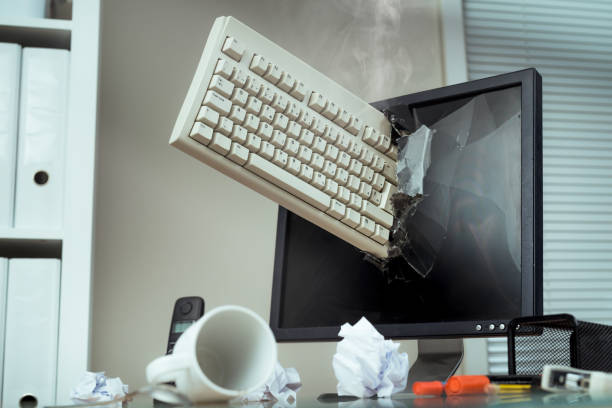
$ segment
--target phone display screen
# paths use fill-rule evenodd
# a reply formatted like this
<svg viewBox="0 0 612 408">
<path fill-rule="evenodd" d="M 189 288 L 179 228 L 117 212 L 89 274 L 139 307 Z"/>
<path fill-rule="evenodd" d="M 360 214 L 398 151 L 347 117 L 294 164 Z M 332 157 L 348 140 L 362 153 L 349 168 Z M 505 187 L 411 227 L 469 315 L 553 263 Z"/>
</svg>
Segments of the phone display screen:
<svg viewBox="0 0 612 408">
<path fill-rule="evenodd" d="M 186 329 L 192 325 L 194 321 L 178 321 L 173 324 L 172 333 L 183 333 Z"/>
</svg>

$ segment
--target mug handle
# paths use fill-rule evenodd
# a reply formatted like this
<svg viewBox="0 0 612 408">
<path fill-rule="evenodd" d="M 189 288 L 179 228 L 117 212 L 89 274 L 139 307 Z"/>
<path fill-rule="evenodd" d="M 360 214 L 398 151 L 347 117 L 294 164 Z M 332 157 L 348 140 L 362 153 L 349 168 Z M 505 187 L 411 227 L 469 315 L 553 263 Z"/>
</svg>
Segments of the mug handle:
<svg viewBox="0 0 612 408">
<path fill-rule="evenodd" d="M 186 354 L 171 354 L 163 356 L 157 358 L 148 364 L 146 368 L 146 373 L 147 381 L 152 384 L 157 384 L 175 381 L 177 372 L 183 371 L 189 367 L 191 362 L 190 356 Z"/>
</svg>

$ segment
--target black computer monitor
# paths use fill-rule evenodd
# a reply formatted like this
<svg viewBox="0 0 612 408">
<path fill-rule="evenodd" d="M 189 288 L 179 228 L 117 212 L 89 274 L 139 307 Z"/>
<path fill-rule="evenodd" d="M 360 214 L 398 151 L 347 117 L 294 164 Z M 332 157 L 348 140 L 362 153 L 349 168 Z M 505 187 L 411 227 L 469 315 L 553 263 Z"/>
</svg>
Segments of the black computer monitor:
<svg viewBox="0 0 612 408">
<path fill-rule="evenodd" d="M 520 71 L 377 102 L 372 105 L 381 111 L 388 110 L 396 114 L 397 123 L 412 132 L 423 124 L 435 131 L 431 144 L 431 163 L 424 180 L 424 198 L 409 221 L 412 255 L 396 258 L 385 272 L 364 258 L 364 253 L 340 239 L 283 208 L 279 210 L 270 322 L 278 341 L 308 341 L 337 339 L 339 328 L 344 322 L 354 323 L 364 315 L 386 338 L 431 338 L 505 335 L 508 322 L 515 317 L 542 314 L 542 195 L 541 78 L 535 69 Z M 420 257 L 428 268 L 418 271 L 410 265 L 410 256 Z"/>
</svg>

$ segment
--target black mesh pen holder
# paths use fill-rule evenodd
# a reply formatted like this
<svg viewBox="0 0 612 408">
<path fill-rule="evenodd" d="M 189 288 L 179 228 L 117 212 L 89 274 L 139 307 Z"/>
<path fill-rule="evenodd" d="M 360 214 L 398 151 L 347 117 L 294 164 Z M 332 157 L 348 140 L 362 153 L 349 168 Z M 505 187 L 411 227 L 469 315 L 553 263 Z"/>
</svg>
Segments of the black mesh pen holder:
<svg viewBox="0 0 612 408">
<path fill-rule="evenodd" d="M 509 374 L 524 375 L 540 375 L 545 364 L 553 364 L 569 366 L 582 369 L 612 372 L 612 326 L 603 325 L 576 320 L 574 316 L 567 314 L 559 314 L 542 316 L 518 318 L 510 321 L 508 331 L 508 354 Z"/>
</svg>

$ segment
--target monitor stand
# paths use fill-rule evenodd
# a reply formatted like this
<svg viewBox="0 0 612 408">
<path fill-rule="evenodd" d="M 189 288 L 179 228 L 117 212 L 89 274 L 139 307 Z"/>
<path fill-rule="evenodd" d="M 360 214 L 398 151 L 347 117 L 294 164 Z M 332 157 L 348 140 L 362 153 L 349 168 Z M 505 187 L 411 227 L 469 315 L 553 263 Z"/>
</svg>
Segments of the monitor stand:
<svg viewBox="0 0 612 408">
<path fill-rule="evenodd" d="M 412 384 L 417 381 L 439 381 L 444 382 L 454 374 L 459 366 L 463 358 L 463 339 L 418 339 L 418 356 L 416 361 L 412 365 L 409 370 L 406 392 L 412 392 Z"/>
<path fill-rule="evenodd" d="M 418 348 L 418 354 L 417 359 L 409 369 L 407 385 L 406 389 L 399 394 L 412 393 L 412 384 L 417 381 L 438 381 L 445 382 L 455 373 L 463 358 L 463 339 L 421 339 L 417 340 Z M 358 397 L 346 396 L 339 396 L 334 393 L 321 394 L 317 399 L 321 402 L 338 402 L 356 400 Z"/>
</svg>

